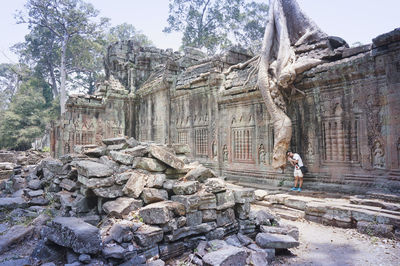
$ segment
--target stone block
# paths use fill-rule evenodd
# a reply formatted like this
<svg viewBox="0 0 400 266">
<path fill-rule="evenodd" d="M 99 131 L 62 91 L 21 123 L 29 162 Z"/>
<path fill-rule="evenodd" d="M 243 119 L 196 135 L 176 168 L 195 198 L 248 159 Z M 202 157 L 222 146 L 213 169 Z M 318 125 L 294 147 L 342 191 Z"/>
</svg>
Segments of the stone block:
<svg viewBox="0 0 400 266">
<path fill-rule="evenodd" d="M 184 177 L 185 180 L 196 181 L 203 182 L 209 178 L 212 178 L 217 176 L 211 169 L 207 168 L 202 165 L 200 165 L 195 168 L 189 171 Z"/>
<path fill-rule="evenodd" d="M 239 233 L 248 235 L 249 234 L 253 234 L 256 230 L 256 223 L 254 221 L 250 220 L 240 220 L 239 218 L 238 222 L 239 226 Z"/>
<path fill-rule="evenodd" d="M 69 179 L 64 178 L 61 182 L 60 181 L 59 187 L 64 189 L 68 191 L 75 191 L 77 188 L 77 183 Z"/>
<path fill-rule="evenodd" d="M 171 220 L 174 216 L 174 215 L 178 216 L 182 216 L 186 213 L 184 205 L 180 203 L 172 201 L 160 201 L 162 202 L 153 203 L 141 208 L 139 211 L 139 215 L 143 218 L 144 223 L 149 224 L 164 224 Z"/>
<path fill-rule="evenodd" d="M 42 188 L 42 182 L 40 180 L 36 179 L 33 179 L 28 182 L 28 187 L 31 189 L 36 190 Z"/>
<path fill-rule="evenodd" d="M 114 151 L 110 151 L 110 155 L 113 160 L 119 163 L 127 165 L 131 165 L 133 163 L 134 157 L 128 154 L 122 152 Z"/>
<path fill-rule="evenodd" d="M 26 227 L 22 225 L 15 225 L 9 229 L 6 233 L 0 236 L 0 253 L 2 253 L 13 247 L 11 246 L 20 242 L 25 238 L 29 236 L 33 233 L 34 229 L 34 227 L 32 226 L 28 226 Z"/>
<path fill-rule="evenodd" d="M 78 182 L 85 186 L 86 187 L 91 189 L 105 187 L 109 187 L 113 185 L 115 180 L 114 176 L 105 177 L 101 178 L 88 178 L 84 176 L 80 175 L 78 175 Z"/>
<path fill-rule="evenodd" d="M 299 229 L 293 226 L 287 227 L 283 227 L 269 226 L 261 225 L 260 228 L 262 233 L 277 234 L 288 235 L 292 237 L 296 240 L 298 241 L 299 239 Z"/>
<path fill-rule="evenodd" d="M 133 162 L 133 167 L 145 170 L 152 172 L 162 172 L 166 169 L 166 165 L 156 159 L 143 157 L 136 157 Z"/>
<path fill-rule="evenodd" d="M 276 234 L 262 233 L 258 233 L 256 237 L 256 242 L 259 247 L 270 249 L 268 248 L 281 249 L 287 249 L 299 246 L 299 242 L 297 241 L 292 237 L 288 235 Z"/>
<path fill-rule="evenodd" d="M 100 197 L 105 198 L 115 198 L 123 196 L 124 194 L 122 190 L 122 187 L 117 185 L 112 185 L 114 186 L 108 187 L 94 188 L 93 190 L 94 194 Z"/>
<path fill-rule="evenodd" d="M 137 140 L 132 137 L 126 140 L 126 141 L 130 148 L 132 148 L 136 147 L 140 144 Z"/>
<path fill-rule="evenodd" d="M 210 209 L 208 210 L 202 210 L 202 219 L 204 222 L 208 222 L 215 221 L 217 219 L 217 215 L 216 210 Z"/>
<path fill-rule="evenodd" d="M 97 178 L 111 176 L 114 172 L 111 168 L 106 165 L 99 163 L 91 161 L 79 161 L 75 163 L 75 165 L 78 171 L 78 174 L 84 176 L 88 178 Z"/>
<path fill-rule="evenodd" d="M 215 194 L 211 193 L 199 193 L 198 196 L 200 197 L 200 201 L 199 210 L 205 210 L 212 209 L 216 209 L 216 198 Z"/>
<path fill-rule="evenodd" d="M 129 179 L 125 185 L 123 189 L 124 194 L 129 196 L 131 197 L 138 198 L 142 192 L 147 183 L 148 176 L 149 175 L 139 171 L 132 171 L 131 170 Z"/>
<path fill-rule="evenodd" d="M 199 189 L 199 183 L 196 181 L 183 181 L 175 183 L 175 184 L 173 188 L 173 192 L 177 195 L 190 195 L 196 193 Z"/>
<path fill-rule="evenodd" d="M 250 208 L 250 203 L 246 203 L 240 204 L 242 203 L 237 203 L 234 208 L 235 212 L 237 218 L 242 219 L 247 219 L 249 218 Z"/>
<path fill-rule="evenodd" d="M 201 211 L 197 211 L 195 212 L 187 213 L 186 216 L 186 225 L 189 226 L 194 226 L 198 225 L 202 223 L 202 213 Z"/>
<path fill-rule="evenodd" d="M 117 244 L 112 244 L 114 245 L 105 245 L 102 250 L 102 255 L 107 259 L 113 258 L 118 259 L 123 259 L 126 251 L 123 247 Z"/>
<path fill-rule="evenodd" d="M 168 194 L 166 190 L 153 188 L 144 188 L 142 192 L 141 197 L 146 205 L 147 204 L 148 204 L 157 202 L 165 200 L 168 200 Z"/>
<path fill-rule="evenodd" d="M 172 144 L 172 146 L 171 146 L 174 151 L 177 155 L 180 154 L 189 154 L 191 151 L 189 145 L 185 144 Z"/>
<path fill-rule="evenodd" d="M 183 242 L 175 242 L 177 243 L 160 244 L 159 247 L 160 258 L 163 260 L 167 260 L 172 258 L 177 257 L 184 253 L 186 250 Z"/>
<path fill-rule="evenodd" d="M 108 232 L 108 236 L 104 239 L 104 243 L 108 243 L 112 240 L 116 241 L 118 243 L 127 242 L 132 240 L 133 236 L 132 231 L 136 231 L 139 227 L 136 227 L 134 222 L 128 221 L 126 220 L 122 220 L 117 222 L 112 225 Z"/>
<path fill-rule="evenodd" d="M 235 206 L 235 201 L 234 196 L 231 190 L 227 190 L 226 192 L 222 192 L 214 194 L 216 195 L 217 205 L 216 209 L 219 210 L 223 210 L 229 208 L 231 208 Z"/>
<path fill-rule="evenodd" d="M 261 201 L 265 199 L 264 198 L 269 194 L 264 190 L 262 190 L 258 189 L 254 191 L 255 196 L 255 200 Z"/>
<path fill-rule="evenodd" d="M 126 143 L 126 138 L 124 137 L 118 137 L 114 138 L 110 138 L 104 139 L 101 141 L 106 145 L 115 145 L 117 144 Z"/>
<path fill-rule="evenodd" d="M 72 249 L 78 253 L 85 253 L 94 254 L 98 253 L 101 249 L 101 239 L 99 229 L 96 227 L 84 222 L 80 219 L 73 217 L 57 217 L 50 223 L 52 224 L 48 227 L 47 234 L 48 239 L 57 244 L 61 246 L 67 247 Z"/>
<path fill-rule="evenodd" d="M 200 203 L 200 198 L 198 195 L 194 194 L 195 195 L 175 195 L 171 196 L 171 200 L 174 201 L 182 203 L 185 207 L 187 213 L 197 211 L 199 207 Z"/>
<path fill-rule="evenodd" d="M 205 190 L 208 192 L 214 193 L 218 193 L 226 191 L 226 186 L 225 181 L 219 178 L 210 178 L 206 180 L 204 186 L 205 184 Z M 233 197 L 233 194 L 232 195 Z"/>
<path fill-rule="evenodd" d="M 193 226 L 188 226 L 180 228 L 177 229 L 172 231 L 172 234 L 166 235 L 165 236 L 165 237 L 168 241 L 173 242 L 186 237 L 194 235 L 204 234 L 215 229 L 216 228 L 216 224 L 212 222 L 210 223 L 204 223 L 199 225 Z"/>
<path fill-rule="evenodd" d="M 132 156 L 133 157 L 145 157 L 149 152 L 149 147 L 147 146 L 140 145 L 133 148 L 129 148 L 122 151 L 123 152 Z"/>
<path fill-rule="evenodd" d="M 267 255 L 267 259 L 268 263 L 271 263 L 275 258 L 275 249 L 265 249 L 261 248 L 256 244 L 254 243 L 247 246 L 250 250 L 252 250 L 258 252 L 265 252 Z"/>
<path fill-rule="evenodd" d="M 255 197 L 254 193 L 254 189 L 250 188 L 234 188 L 233 191 L 234 196 L 235 200 L 235 203 L 250 203 L 254 201 Z"/>
<path fill-rule="evenodd" d="M 141 208 L 143 204 L 141 200 L 131 199 L 133 198 L 121 197 L 120 197 L 115 200 L 109 201 L 103 204 L 103 210 L 108 214 L 112 216 L 120 218 L 124 215 L 126 215 L 130 212 L 137 209 Z"/>
<path fill-rule="evenodd" d="M 147 181 L 147 185 L 146 186 L 150 188 L 162 188 L 164 183 L 166 179 L 166 175 L 164 174 L 150 174 L 148 177 Z"/>
<path fill-rule="evenodd" d="M 120 151 L 125 149 L 129 147 L 130 146 L 126 143 L 122 143 L 118 144 L 108 145 L 106 148 L 106 154 L 108 154 L 112 151 Z"/>
<path fill-rule="evenodd" d="M 136 243 L 144 247 L 151 246 L 163 240 L 163 231 L 158 227 L 154 226 L 142 225 L 134 234 L 134 238 Z"/>
<path fill-rule="evenodd" d="M 106 153 L 106 147 L 102 146 L 99 147 L 91 148 L 84 150 L 84 154 L 90 157 L 100 158 L 100 157 L 105 155 Z"/>
<path fill-rule="evenodd" d="M 393 225 L 383 224 L 379 224 L 371 222 L 360 221 L 358 222 L 357 223 L 357 231 L 361 233 L 370 235 L 371 236 L 377 236 L 382 237 L 393 238 L 394 236 L 394 227 Z"/>
<path fill-rule="evenodd" d="M 185 165 L 183 161 L 176 157 L 176 155 L 159 146 L 154 145 L 150 145 L 150 154 L 155 158 L 175 169 L 182 169 Z"/>
<path fill-rule="evenodd" d="M 226 246 L 218 250 L 210 252 L 206 254 L 203 258 L 204 265 L 209 266 L 217 266 L 240 265 L 246 265 L 247 253 L 245 249 L 231 246 Z"/>
<path fill-rule="evenodd" d="M 231 208 L 221 211 L 217 211 L 217 225 L 218 227 L 227 225 L 232 223 L 235 222 L 235 217 L 234 210 Z"/>
</svg>

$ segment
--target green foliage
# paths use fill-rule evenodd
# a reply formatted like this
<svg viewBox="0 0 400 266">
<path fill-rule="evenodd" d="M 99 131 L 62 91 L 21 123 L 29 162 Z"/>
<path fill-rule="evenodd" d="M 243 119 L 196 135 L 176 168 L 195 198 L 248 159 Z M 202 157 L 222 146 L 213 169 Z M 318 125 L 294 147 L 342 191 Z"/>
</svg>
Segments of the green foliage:
<svg viewBox="0 0 400 266">
<path fill-rule="evenodd" d="M 133 25 L 127 23 L 123 23 L 113 27 L 111 27 L 106 35 L 106 40 L 108 45 L 118 41 L 121 41 L 132 40 L 136 42 L 142 46 L 149 46 L 153 45 L 152 41 L 144 34 L 140 31 L 136 29 Z"/>
<path fill-rule="evenodd" d="M 218 49 L 222 49 L 233 44 L 232 39 L 236 39 L 236 42 L 247 47 L 251 47 L 254 41 L 261 42 L 267 17 L 268 7 L 264 4 L 254 2 L 246 3 L 245 0 L 170 0 L 169 9 L 168 25 L 163 31 L 169 33 L 174 31 L 183 33 L 182 46 L 192 46 L 200 48 L 205 48 L 210 54 L 215 53 Z"/>
<path fill-rule="evenodd" d="M 22 82 L 18 91 L 12 98 L 8 109 L 4 112 L 0 122 L 0 148 L 5 148 L 9 149 L 22 150 L 29 149 L 33 140 L 43 134 L 47 122 L 51 119 L 51 115 L 54 115 L 54 112 L 49 112 L 53 107 L 53 102 L 46 102 L 46 98 L 43 96 L 48 88 L 48 84 L 45 82 L 34 77 L 32 77 L 26 81 Z"/>
</svg>

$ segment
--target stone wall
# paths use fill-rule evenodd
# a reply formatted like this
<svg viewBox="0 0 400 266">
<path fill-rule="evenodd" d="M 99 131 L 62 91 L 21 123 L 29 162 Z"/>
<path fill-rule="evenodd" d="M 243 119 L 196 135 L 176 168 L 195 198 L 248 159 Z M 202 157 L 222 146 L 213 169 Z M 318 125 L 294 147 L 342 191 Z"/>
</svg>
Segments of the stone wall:
<svg viewBox="0 0 400 266">
<path fill-rule="evenodd" d="M 233 70 L 228 74 L 223 73 L 231 66 L 252 58 L 243 50 L 233 49 L 214 57 L 207 57 L 196 49 L 188 48 L 182 53 L 139 47 L 129 41 L 112 45 L 105 63 L 109 82 L 100 86 L 96 96 L 72 97 L 68 102 L 64 124 L 53 131 L 53 153 L 60 154 L 70 152 L 73 145 L 94 143 L 98 140 L 97 136 L 111 137 L 123 134 L 134 137 L 142 141 L 155 141 L 167 144 L 181 143 L 190 145 L 191 157 L 216 170 L 229 179 L 244 182 L 289 186 L 292 181 L 292 171 L 290 167 L 283 173 L 278 173 L 270 167 L 273 144 L 273 127 L 260 94 L 255 85 L 255 76 L 248 78 L 251 67 Z M 328 62 L 308 70 L 298 77 L 294 85 L 306 94 L 296 94 L 290 100 L 288 113 L 293 122 L 293 133 L 291 149 L 299 153 L 310 170 L 305 179 L 305 187 L 317 189 L 361 192 L 371 190 L 399 191 L 400 183 L 400 29 L 374 38 L 372 44 L 354 48 L 345 48 L 329 58 Z M 85 137 L 83 132 L 92 132 Z"/>
</svg>

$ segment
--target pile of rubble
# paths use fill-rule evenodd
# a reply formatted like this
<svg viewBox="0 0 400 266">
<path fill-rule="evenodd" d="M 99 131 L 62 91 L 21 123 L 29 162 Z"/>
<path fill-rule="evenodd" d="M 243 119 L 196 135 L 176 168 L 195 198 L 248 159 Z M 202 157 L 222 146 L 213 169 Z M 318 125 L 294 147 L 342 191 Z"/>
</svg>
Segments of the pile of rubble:
<svg viewBox="0 0 400 266">
<path fill-rule="evenodd" d="M 75 147 L 75 153 L 66 155 L 58 160 L 47 158 L 34 167 L 28 166 L 23 168 L 22 174 L 15 174 L 6 181 L 5 191 L 6 197 L 0 198 L 0 209 L 3 214 L 19 212 L 32 217 L 27 226 L 14 225 L 0 237 L 0 252 L 4 252 L 21 239 L 34 235 L 40 240 L 27 260 L 31 263 L 58 263 L 104 265 L 164 265 L 164 261 L 186 254 L 190 264 L 205 265 L 265 265 L 274 259 L 276 249 L 285 249 L 298 246 L 298 228 L 283 225 L 265 209 L 250 207 L 255 197 L 253 189 L 227 184 L 211 170 L 196 162 L 190 163 L 184 154 L 189 153 L 187 145 L 164 146 L 153 143 L 141 143 L 135 140 L 121 137 L 103 140 L 104 146 L 87 145 Z"/>
</svg>

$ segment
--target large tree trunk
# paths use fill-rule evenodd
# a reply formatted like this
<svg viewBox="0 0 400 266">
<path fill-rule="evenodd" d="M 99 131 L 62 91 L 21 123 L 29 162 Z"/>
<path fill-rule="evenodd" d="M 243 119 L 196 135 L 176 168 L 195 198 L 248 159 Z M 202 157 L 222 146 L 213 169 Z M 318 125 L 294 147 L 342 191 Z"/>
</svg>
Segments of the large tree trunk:
<svg viewBox="0 0 400 266">
<path fill-rule="evenodd" d="M 284 168 L 286 164 L 286 152 L 289 146 L 292 134 L 292 123 L 286 112 L 287 102 L 282 91 L 286 89 L 289 90 L 295 90 L 292 83 L 295 81 L 296 75 L 322 62 L 321 57 L 307 55 L 300 57 L 295 55 L 294 47 L 306 43 L 316 42 L 327 37 L 300 9 L 295 0 L 270 0 L 269 11 L 269 18 L 265 30 L 258 74 L 258 85 L 270 116 L 274 127 L 274 144 L 272 165 L 275 169 L 280 168 Z"/>
<path fill-rule="evenodd" d="M 50 62 L 48 62 L 48 66 L 50 74 L 52 86 L 52 91 L 54 99 L 55 98 L 59 95 L 59 92 L 57 86 L 57 82 L 54 71 L 54 67 L 52 63 Z"/>
<path fill-rule="evenodd" d="M 60 99 L 61 115 L 65 113 L 65 104 L 67 99 L 66 92 L 66 53 L 68 40 L 68 36 L 66 35 L 65 34 L 62 43 L 61 65 L 60 70 L 60 77 L 61 81 L 60 88 Z"/>
</svg>

